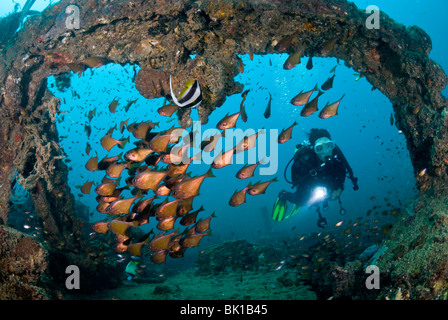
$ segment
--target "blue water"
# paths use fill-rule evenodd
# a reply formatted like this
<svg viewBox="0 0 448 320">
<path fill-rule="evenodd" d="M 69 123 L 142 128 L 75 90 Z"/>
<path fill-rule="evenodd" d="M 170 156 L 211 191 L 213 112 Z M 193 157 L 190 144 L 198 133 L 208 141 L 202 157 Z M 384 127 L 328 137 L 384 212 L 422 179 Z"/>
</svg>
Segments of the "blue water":
<svg viewBox="0 0 448 320">
<path fill-rule="evenodd" d="M 317 231 L 315 210 L 304 209 L 296 216 L 286 221 L 279 223 L 270 220 L 269 214 L 278 193 L 285 189 L 290 191 L 290 187 L 283 179 L 284 168 L 294 153 L 295 145 L 307 139 L 306 133 L 312 128 L 324 128 L 329 130 L 334 140 L 341 148 L 359 180 L 359 191 L 354 191 L 348 178 L 341 199 L 347 215 L 343 217 L 339 215 L 339 204 L 331 201 L 329 210 L 325 215 L 328 221 L 328 230 L 334 228 L 335 223 L 366 216 L 366 212 L 376 206 L 383 210 L 401 206 L 416 194 L 415 182 L 404 136 L 389 122 L 393 106 L 379 90 L 372 91 L 372 86 L 363 78 L 357 81 L 353 71 L 344 66 L 342 61 L 337 67 L 334 87 L 320 98 L 320 109 L 328 102 L 333 102 L 346 95 L 340 106 L 339 115 L 326 120 L 318 119 L 317 113 L 307 118 L 300 117 L 301 107 L 292 106 L 289 102 L 299 91 L 311 89 L 318 82 L 320 86 L 330 75 L 329 71 L 338 64 L 335 58 L 314 59 L 314 67 L 310 72 L 304 67 L 308 58 L 303 58 L 302 64 L 286 72 L 282 66 L 287 57 L 283 54 L 257 56 L 251 61 L 247 55 L 241 57 L 245 65 L 245 71 L 234 79 L 250 90 L 245 103 L 248 119 L 247 123 L 238 120 L 238 128 L 268 129 L 268 135 L 289 126 L 297 119 L 299 125 L 294 128 L 292 140 L 278 147 L 278 168 L 274 175 L 260 176 L 257 169 L 255 177 L 245 180 L 236 179 L 235 174 L 243 164 L 234 165 L 214 170 L 215 178 L 205 179 L 199 196 L 194 201 L 194 209 L 204 205 L 206 211 L 200 215 L 205 218 L 215 211 L 217 218 L 212 220 L 213 236 L 204 238 L 199 248 L 192 248 L 186 252 L 191 255 L 212 243 L 219 243 L 226 239 L 247 239 L 255 242 L 261 237 L 274 234 L 297 234 Z M 100 146 L 100 140 L 110 128 L 129 118 L 129 123 L 150 120 L 161 123 L 159 129 L 167 129 L 177 122 L 167 122 L 168 118 L 159 116 L 156 111 L 163 104 L 164 99 L 147 100 L 138 93 L 132 81 L 134 73 L 133 66 L 120 66 L 112 64 L 84 72 L 82 76 L 72 75 L 71 86 L 66 92 L 60 92 L 53 86 L 54 78 L 49 79 L 49 89 L 62 100 L 58 122 L 59 135 L 63 137 L 61 143 L 70 160 L 69 182 L 76 199 L 87 205 L 92 213 L 91 222 L 101 220 L 106 216 L 95 211 L 96 203 L 93 188 L 90 195 L 82 195 L 77 187 L 93 179 L 97 185 L 105 172 L 88 172 L 84 166 L 88 159 L 97 152 L 100 160 L 108 153 Z M 445 15 L 448 10 L 447 2 L 440 0 L 418 1 L 390 1 L 378 0 L 374 3 L 390 16 L 405 25 L 418 25 L 430 35 L 433 41 L 432 58 L 448 71 L 446 32 L 448 25 Z M 276 177 L 280 180 L 268 187 L 266 194 L 246 197 L 247 202 L 239 207 L 230 207 L 228 202 L 234 191 L 243 189 L 249 181 L 268 180 Z M 225 114 L 239 112 L 240 94 L 228 98 L 225 104 L 212 113 L 207 124 L 201 127 L 202 131 L 214 127 Z M 92 133 L 88 140 L 83 126 L 88 123 L 87 113 L 95 107 L 97 112 L 91 123 Z M 208 165 L 201 164 L 189 166 L 193 176 L 206 172 Z M 270 92 L 272 96 L 272 116 L 267 120 L 263 116 Z M 111 114 L 108 109 L 110 102 L 117 97 L 119 102 L 116 114 Z M 2 1 L 0 12 L 8 13 L 11 9 L 12 2 Z M 123 111 L 126 102 L 139 98 L 137 103 L 131 106 L 128 112 Z M 362 0 L 354 1 L 361 9 L 372 3 Z M 87 141 L 92 147 L 91 155 L 87 157 L 85 150 Z M 116 155 L 122 151 L 115 146 L 108 155 Z M 37 2 L 36 6 L 45 7 L 49 2 Z M 193 119 L 197 119 L 197 110 L 192 110 Z M 122 138 L 117 129 L 113 137 Z M 131 135 L 125 130 L 124 137 Z"/>
</svg>

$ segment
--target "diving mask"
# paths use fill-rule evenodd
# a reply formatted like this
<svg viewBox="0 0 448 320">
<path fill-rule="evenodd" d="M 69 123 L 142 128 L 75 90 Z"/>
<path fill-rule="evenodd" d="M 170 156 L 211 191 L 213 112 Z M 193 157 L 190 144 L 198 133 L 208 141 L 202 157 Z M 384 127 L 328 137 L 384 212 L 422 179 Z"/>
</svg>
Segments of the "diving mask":
<svg viewBox="0 0 448 320">
<path fill-rule="evenodd" d="M 334 142 L 329 139 L 330 138 L 322 137 L 316 141 L 314 146 L 314 150 L 322 162 L 323 161 L 324 161 L 330 157 L 331 157 L 333 150 L 335 146 Z"/>
</svg>

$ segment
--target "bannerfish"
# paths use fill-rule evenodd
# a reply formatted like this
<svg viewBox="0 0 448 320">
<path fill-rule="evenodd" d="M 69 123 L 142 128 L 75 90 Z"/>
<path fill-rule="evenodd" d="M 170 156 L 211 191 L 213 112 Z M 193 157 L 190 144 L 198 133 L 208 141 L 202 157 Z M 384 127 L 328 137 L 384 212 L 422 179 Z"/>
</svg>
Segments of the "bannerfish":
<svg viewBox="0 0 448 320">
<path fill-rule="evenodd" d="M 175 104 L 182 108 L 193 108 L 198 106 L 202 101 L 202 93 L 199 82 L 198 80 L 190 80 L 185 83 L 184 88 L 181 92 L 178 98 L 174 95 L 172 87 L 172 80 L 170 74 L 170 89 L 171 95 Z"/>
<path fill-rule="evenodd" d="M 338 114 L 338 110 L 341 100 L 344 98 L 345 94 L 339 100 L 333 103 L 329 104 L 327 102 L 327 104 L 322 110 L 319 115 L 319 118 L 323 119 L 327 119 L 333 116 Z"/>
</svg>

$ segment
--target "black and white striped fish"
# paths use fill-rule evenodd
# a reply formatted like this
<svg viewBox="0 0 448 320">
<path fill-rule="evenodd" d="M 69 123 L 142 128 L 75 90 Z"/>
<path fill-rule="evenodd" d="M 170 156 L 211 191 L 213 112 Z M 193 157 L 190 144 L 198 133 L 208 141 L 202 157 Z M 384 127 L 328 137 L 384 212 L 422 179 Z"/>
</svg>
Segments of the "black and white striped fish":
<svg viewBox="0 0 448 320">
<path fill-rule="evenodd" d="M 202 92 L 198 80 L 190 80 L 185 83 L 185 86 L 177 99 L 174 93 L 173 94 L 171 75 L 170 76 L 170 87 L 171 95 L 175 104 L 182 108 L 193 108 L 198 106 L 202 101 Z"/>
</svg>

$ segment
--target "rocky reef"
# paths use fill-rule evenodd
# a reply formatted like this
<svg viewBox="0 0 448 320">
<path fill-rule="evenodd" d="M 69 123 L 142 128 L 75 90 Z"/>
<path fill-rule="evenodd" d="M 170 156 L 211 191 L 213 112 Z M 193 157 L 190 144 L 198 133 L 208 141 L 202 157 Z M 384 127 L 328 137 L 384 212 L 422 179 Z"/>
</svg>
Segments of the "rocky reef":
<svg viewBox="0 0 448 320">
<path fill-rule="evenodd" d="M 41 15 L 31 17 L 11 42 L 4 44 L 0 56 L 0 224 L 7 225 L 13 175 L 17 172 L 21 183 L 30 194 L 44 230 L 43 236 L 50 249 L 50 259 L 63 256 L 66 263 L 88 261 L 86 235 L 76 214 L 74 198 L 67 183 L 67 170 L 55 123 L 60 103 L 47 89 L 47 77 L 72 71 L 79 73 L 106 63 L 137 64 L 141 67 L 137 85 L 144 97 L 166 95 L 168 72 L 178 84 L 190 78 L 198 79 L 203 89 L 203 102 L 199 108 L 200 120 L 205 123 L 210 113 L 223 104 L 227 97 L 244 89 L 233 80 L 239 72 L 237 54 L 253 54 L 284 53 L 320 57 L 336 57 L 361 74 L 392 101 L 397 125 L 406 137 L 418 187 L 425 202 L 435 206 L 446 199 L 448 172 L 448 141 L 447 100 L 441 93 L 447 82 L 446 75 L 437 63 L 428 57 L 432 45 L 429 36 L 417 26 L 405 27 L 382 13 L 379 29 L 366 29 L 366 13 L 345 0 L 219 1 L 210 0 L 196 1 L 179 0 L 149 1 L 62 0 L 46 9 Z M 442 261 L 447 253 L 429 241 L 440 241 L 443 215 L 441 210 L 422 205 L 414 207 L 415 217 L 405 219 L 409 223 L 403 230 L 415 244 L 407 243 L 400 248 L 388 243 L 389 250 L 378 263 L 390 272 L 391 279 L 397 277 L 402 282 L 391 282 L 392 287 L 402 283 L 415 290 L 414 282 L 430 291 L 426 294 L 414 295 L 423 298 L 437 298 L 444 292 L 445 284 L 441 279 L 446 270 Z M 68 28 L 66 8 L 74 4 L 79 11 L 79 27 Z M 184 126 L 190 123 L 189 110 L 180 110 L 177 115 Z M 423 253 L 438 256 L 436 264 L 423 259 Z M 157 81 L 148 83 L 147 76 L 158 72 Z M 408 267 L 408 259 L 416 264 L 410 273 L 403 272 Z M 400 237 L 391 232 L 391 241 L 395 243 Z M 23 297 L 38 298 L 36 294 L 26 293 Z M 2 268 L 0 274 L 11 274 L 10 270 Z M 95 273 L 93 269 L 89 277 L 95 283 Z M 417 261 L 425 264 L 417 269 Z M 51 273 L 64 273 L 59 269 Z"/>
<path fill-rule="evenodd" d="M 38 285 L 47 267 L 47 259 L 48 253 L 37 241 L 28 236 L 8 227 L 0 226 L 0 300 L 35 299 L 47 299 L 49 294 Z"/>
</svg>

